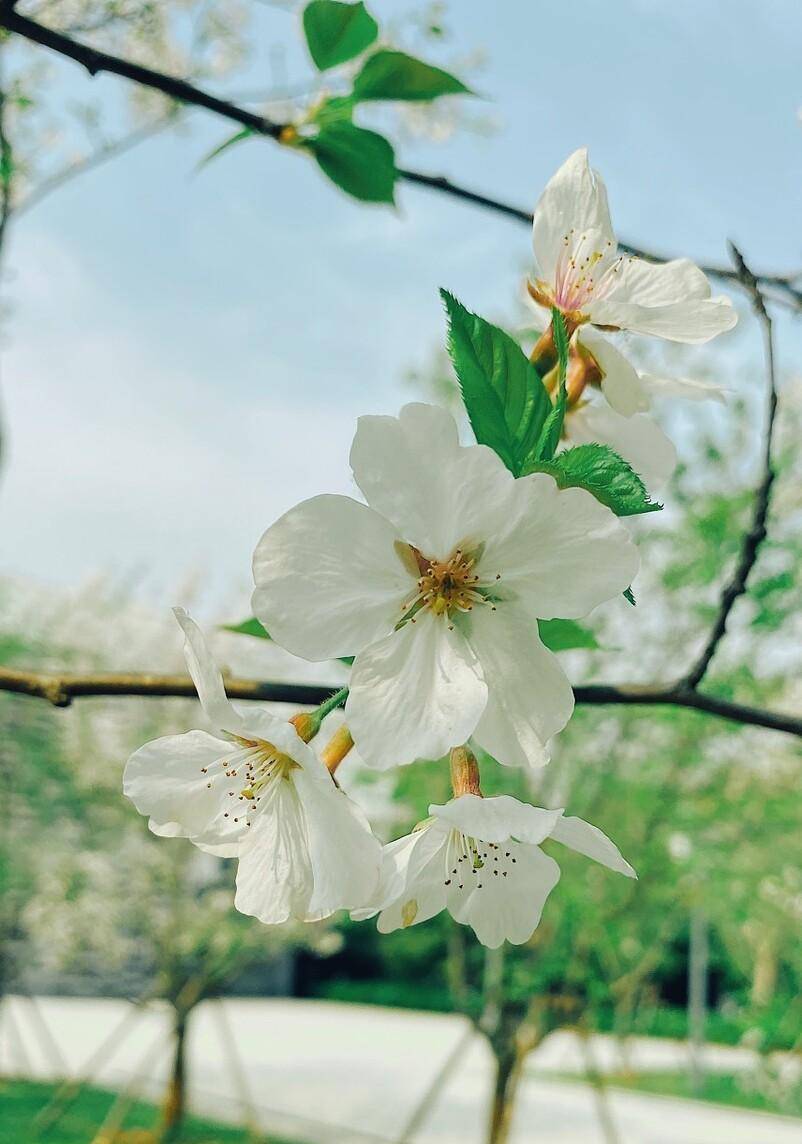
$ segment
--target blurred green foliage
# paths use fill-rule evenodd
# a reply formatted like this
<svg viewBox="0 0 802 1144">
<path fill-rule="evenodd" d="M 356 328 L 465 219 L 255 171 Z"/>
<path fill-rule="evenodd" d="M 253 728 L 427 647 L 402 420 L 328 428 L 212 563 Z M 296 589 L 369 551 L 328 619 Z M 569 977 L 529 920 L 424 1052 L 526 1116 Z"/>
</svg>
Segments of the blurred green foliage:
<svg viewBox="0 0 802 1144">
<path fill-rule="evenodd" d="M 32 1125 L 37 1114 L 55 1094 L 56 1085 L 15 1080 L 0 1082 L 0 1139 L 15 1144 L 31 1139 Z M 75 1102 L 59 1121 L 57 1144 L 86 1144 L 87 1140 L 94 1139 L 97 1129 L 111 1109 L 118 1094 L 91 1087 L 83 1090 Z M 216 1122 L 192 1116 L 188 1117 L 176 1144 L 246 1144 L 283 1144 L 277 1137 L 254 1138 L 247 1130 L 228 1127 Z M 153 1128 L 158 1115 L 155 1107 L 138 1099 L 131 1103 L 120 1129 L 131 1142 L 143 1139 L 135 1130 Z"/>
</svg>

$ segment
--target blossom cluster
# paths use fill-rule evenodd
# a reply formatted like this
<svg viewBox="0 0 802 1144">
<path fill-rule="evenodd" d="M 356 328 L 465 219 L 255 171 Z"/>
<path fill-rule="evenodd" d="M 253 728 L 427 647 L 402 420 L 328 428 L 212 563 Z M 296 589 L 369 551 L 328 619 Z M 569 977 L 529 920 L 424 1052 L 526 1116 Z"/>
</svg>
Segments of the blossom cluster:
<svg viewBox="0 0 802 1144">
<path fill-rule="evenodd" d="M 380 932 L 417 924 L 445 909 L 489 947 L 529 940 L 561 871 L 540 846 L 550 838 L 628 877 L 636 873 L 602 831 L 562 810 L 533 807 L 509 796 L 483 797 L 477 755 L 504 766 L 532 769 L 548 764 L 551 741 L 571 719 L 574 693 L 557 656 L 543 643 L 539 621 L 578 619 L 632 589 L 639 553 L 623 517 L 656 509 L 649 493 L 667 478 L 675 462 L 675 449 L 650 412 L 654 395 L 721 398 L 721 391 L 700 382 L 641 375 L 607 335 L 622 331 L 700 343 L 732 327 L 736 316 L 727 298 L 712 298 L 705 275 L 686 259 L 657 264 L 618 253 L 603 182 L 578 150 L 549 182 L 534 211 L 533 238 L 536 267 L 526 291 L 544 320 L 529 358 L 512 339 L 444 294 L 450 320 L 449 346 L 476 444 L 462 444 L 454 417 L 434 405 L 409 404 L 397 415 L 360 417 L 350 455 L 353 478 L 365 501 L 325 493 L 297 505 L 266 530 L 255 550 L 253 612 L 274 641 L 299 657 L 318 662 L 349 658 L 349 685 L 317 709 L 286 721 L 252 705 L 240 711 L 230 702 L 198 626 L 178 608 L 187 662 L 212 733 L 200 730 L 147 743 L 128 760 L 123 788 L 157 835 L 186 837 L 203 850 L 238 860 L 235 906 L 267 923 L 320 919 L 344 908 L 357 920 L 377 916 Z M 369 767 L 384 769 L 440 758 L 450 769 L 454 797 L 406 836 L 381 846 L 360 808 L 338 786 L 335 770 L 353 745 Z M 345 723 L 322 749 L 314 743 L 326 714 L 343 705 Z"/>
</svg>

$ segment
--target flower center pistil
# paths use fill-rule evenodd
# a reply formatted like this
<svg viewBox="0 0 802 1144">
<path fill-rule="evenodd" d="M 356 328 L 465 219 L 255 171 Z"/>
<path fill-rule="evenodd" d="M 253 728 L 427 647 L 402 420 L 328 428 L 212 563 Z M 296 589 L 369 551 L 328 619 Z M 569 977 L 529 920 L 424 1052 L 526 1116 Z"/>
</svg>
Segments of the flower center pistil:
<svg viewBox="0 0 802 1144">
<path fill-rule="evenodd" d="M 418 574 L 415 594 L 402 605 L 402 616 L 399 623 L 415 622 L 416 614 L 426 608 L 436 615 L 446 615 L 451 619 L 456 613 L 469 613 L 476 605 L 488 605 L 492 611 L 496 611 L 496 599 L 490 583 L 484 582 L 475 570 L 485 545 L 468 550 L 457 547 L 448 559 L 442 561 L 425 556 L 414 546 L 408 544 L 407 548 Z M 502 578 L 498 572 L 495 577 L 496 582 Z"/>
<path fill-rule="evenodd" d="M 273 783 L 286 780 L 292 771 L 299 768 L 299 764 L 265 740 L 247 739 L 233 734 L 232 739 L 236 749 L 228 756 L 208 766 L 201 768 L 209 788 L 219 783 L 228 787 L 226 794 L 231 801 L 230 809 L 224 811 L 223 817 L 239 823 L 242 818 L 248 826 L 262 799 Z"/>
<path fill-rule="evenodd" d="M 447 888 L 456 887 L 459 891 L 484 888 L 497 880 L 508 877 L 511 866 L 517 862 L 513 849 L 515 843 L 509 842 L 503 844 L 483 842 L 456 829 L 451 829 L 445 851 L 445 869 L 444 884 Z"/>
</svg>

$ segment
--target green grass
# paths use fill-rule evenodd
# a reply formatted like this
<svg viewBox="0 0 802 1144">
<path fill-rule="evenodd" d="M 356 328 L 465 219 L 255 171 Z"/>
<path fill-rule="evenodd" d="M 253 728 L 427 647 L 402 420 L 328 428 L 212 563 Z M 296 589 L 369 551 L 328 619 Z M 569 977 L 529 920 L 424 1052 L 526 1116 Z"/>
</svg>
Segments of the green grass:
<svg viewBox="0 0 802 1144">
<path fill-rule="evenodd" d="M 58 1121 L 40 1136 L 35 1135 L 34 1121 L 37 1115 L 48 1103 L 56 1091 L 56 1085 L 19 1080 L 8 1081 L 0 1080 L 0 1140 L 5 1144 L 88 1144 L 94 1137 L 116 1098 L 116 1094 L 97 1088 L 86 1088 Z M 254 1144 L 246 1130 L 231 1127 L 195 1117 L 188 1117 L 180 1139 L 181 1144 Z M 123 1132 L 118 1138 L 121 1144 L 138 1144 L 146 1138 L 141 1134 L 158 1123 L 158 1111 L 153 1105 L 137 1100 L 132 1103 L 123 1122 Z M 262 1144 L 283 1144 L 274 1138 L 264 1138 Z"/>
<path fill-rule="evenodd" d="M 723 1074 L 711 1073 L 704 1075 L 700 1092 L 694 1092 L 688 1074 L 684 1072 L 651 1072 L 640 1074 L 610 1074 L 605 1078 L 608 1086 L 635 1090 L 646 1093 L 695 1099 L 753 1110 L 802 1117 L 802 1092 L 798 1089 L 788 1091 L 783 1099 L 759 1088 L 751 1074 Z"/>
</svg>

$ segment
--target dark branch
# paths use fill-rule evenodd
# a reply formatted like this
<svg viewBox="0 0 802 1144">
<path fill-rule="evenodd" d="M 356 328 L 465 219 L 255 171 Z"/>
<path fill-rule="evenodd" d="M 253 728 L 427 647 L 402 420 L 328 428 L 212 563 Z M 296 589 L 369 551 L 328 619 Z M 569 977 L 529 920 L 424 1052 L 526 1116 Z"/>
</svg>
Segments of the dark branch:
<svg viewBox="0 0 802 1144">
<path fill-rule="evenodd" d="M 16 12 L 12 0 L 1 0 L 0 5 L 0 26 L 78 63 L 94 76 L 103 72 L 120 76 L 137 84 L 159 92 L 181 103 L 200 107 L 247 127 L 258 134 L 276 139 L 280 136 L 284 125 L 243 108 L 238 107 L 209 93 L 182 79 L 168 75 L 80 43 L 61 33 L 48 28 Z"/>
<path fill-rule="evenodd" d="M 0 668 L 0 690 L 44 699 L 59 707 L 69 706 L 74 699 L 88 697 L 137 696 L 146 697 L 196 697 L 195 687 L 188 676 L 126 673 L 58 674 L 31 672 Z M 683 683 L 665 686 L 619 685 L 600 684 L 576 687 L 575 694 L 577 703 L 587 705 L 671 706 L 689 708 L 733 722 L 772 729 L 802 737 L 802 719 L 730 702 L 691 690 Z M 232 699 L 283 702 L 304 706 L 316 706 L 330 697 L 334 688 L 322 685 L 266 683 L 261 681 L 225 678 L 226 690 Z"/>
<path fill-rule="evenodd" d="M 688 688 L 684 681 L 673 685 L 663 687 L 651 685 L 607 685 L 601 684 L 575 687 L 575 698 L 578 704 L 595 705 L 665 706 L 691 709 L 732 722 L 775 730 L 802 737 L 802 718 L 766 710 L 728 701 Z"/>
<path fill-rule="evenodd" d="M 740 281 L 752 298 L 754 308 L 763 331 L 768 397 L 761 480 L 755 492 L 751 526 L 743 538 L 740 554 L 731 579 L 723 588 L 715 620 L 705 645 L 684 681 L 686 687 L 694 691 L 703 679 L 726 631 L 727 624 L 735 602 L 746 592 L 748 580 L 757 559 L 760 547 L 767 534 L 767 520 L 775 474 L 772 459 L 773 436 L 777 410 L 777 395 L 773 327 L 756 277 L 747 266 L 739 250 L 730 243 L 732 255 Z"/>
<path fill-rule="evenodd" d="M 92 76 L 105 71 L 157 91 L 181 103 L 203 108 L 264 136 L 279 140 L 286 125 L 211 94 L 187 82 L 91 47 L 17 13 L 12 0 L 0 0 L 0 26 L 76 62 L 88 70 Z M 403 181 L 442 193 L 524 223 L 531 223 L 531 213 L 519 207 L 455 184 L 446 178 L 400 168 L 398 174 Z M 795 286 L 802 272 L 787 274 L 762 273 L 755 276 L 760 287 L 771 288 L 777 301 L 802 311 L 802 289 Z M 739 271 L 724 265 L 701 265 L 709 276 L 738 285 L 744 285 Z M 668 256 L 662 256 L 622 241 L 619 245 L 623 251 L 658 261 L 666 261 Z"/>
<path fill-rule="evenodd" d="M 0 690 L 44 699 L 59 707 L 69 706 L 74 698 L 105 696 L 183 697 L 198 698 L 195 687 L 189 676 L 130 673 L 60 674 L 21 671 L 0 667 Z M 322 685 L 284 684 L 226 678 L 226 689 L 230 698 L 290 703 L 305 706 L 316 706 L 331 696 L 333 689 Z"/>
</svg>

